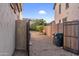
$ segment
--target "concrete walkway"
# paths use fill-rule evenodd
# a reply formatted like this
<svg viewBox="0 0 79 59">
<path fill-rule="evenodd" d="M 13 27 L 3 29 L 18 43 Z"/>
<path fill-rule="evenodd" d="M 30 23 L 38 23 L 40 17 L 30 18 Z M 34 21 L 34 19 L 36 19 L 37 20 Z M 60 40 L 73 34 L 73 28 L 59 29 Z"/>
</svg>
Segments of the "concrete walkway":
<svg viewBox="0 0 79 59">
<path fill-rule="evenodd" d="M 25 52 L 25 51 L 18 50 L 16 51 L 15 52 L 13 56 L 27 56 Z"/>
<path fill-rule="evenodd" d="M 76 55 L 72 53 L 64 50 L 63 48 L 56 47 L 54 44 L 53 46 L 52 39 L 50 39 L 46 36 L 41 34 L 42 33 L 36 32 L 31 32 L 31 39 L 30 43 L 31 41 L 30 45 L 31 43 L 30 48 L 30 56 L 74 56 Z"/>
</svg>

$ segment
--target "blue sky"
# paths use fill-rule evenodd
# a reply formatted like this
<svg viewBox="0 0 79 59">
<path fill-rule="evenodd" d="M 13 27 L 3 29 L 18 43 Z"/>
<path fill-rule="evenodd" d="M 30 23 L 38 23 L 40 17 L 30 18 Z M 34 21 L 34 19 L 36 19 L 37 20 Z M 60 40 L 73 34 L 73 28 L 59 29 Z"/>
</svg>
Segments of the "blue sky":
<svg viewBox="0 0 79 59">
<path fill-rule="evenodd" d="M 54 4 L 52 3 L 24 3 L 22 8 L 23 10 L 22 9 L 22 14 L 23 18 L 26 18 L 37 19 L 35 18 L 39 19 L 43 19 L 47 21 L 48 22 L 50 22 L 54 20 L 54 12 L 53 8 Z"/>
</svg>

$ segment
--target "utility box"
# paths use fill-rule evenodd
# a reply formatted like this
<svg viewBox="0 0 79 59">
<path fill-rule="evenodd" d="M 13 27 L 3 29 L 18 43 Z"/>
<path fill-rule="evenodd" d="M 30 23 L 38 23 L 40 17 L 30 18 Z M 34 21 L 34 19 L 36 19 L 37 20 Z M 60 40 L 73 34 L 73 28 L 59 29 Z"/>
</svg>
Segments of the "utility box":
<svg viewBox="0 0 79 59">
<path fill-rule="evenodd" d="M 16 41 L 15 39 L 16 43 L 16 46 L 15 44 L 16 50 L 22 50 L 26 52 L 27 55 L 29 52 L 29 41 L 30 37 L 29 26 L 29 21 L 27 20 L 16 20 Z"/>
</svg>

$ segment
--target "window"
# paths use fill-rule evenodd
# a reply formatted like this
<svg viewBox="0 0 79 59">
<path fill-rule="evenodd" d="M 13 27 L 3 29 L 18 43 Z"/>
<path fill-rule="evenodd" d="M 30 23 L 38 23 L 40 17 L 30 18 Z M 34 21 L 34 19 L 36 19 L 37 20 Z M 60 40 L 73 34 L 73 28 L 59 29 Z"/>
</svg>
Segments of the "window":
<svg viewBox="0 0 79 59">
<path fill-rule="evenodd" d="M 59 23 L 61 23 L 61 20 L 59 20 Z"/>
<path fill-rule="evenodd" d="M 66 17 L 61 20 L 64 22 L 68 21 L 67 20 L 67 17 Z"/>
<path fill-rule="evenodd" d="M 69 3 L 66 3 L 66 9 L 70 8 L 69 7 Z"/>
<path fill-rule="evenodd" d="M 59 15 L 61 12 L 61 4 L 59 4 Z"/>
</svg>

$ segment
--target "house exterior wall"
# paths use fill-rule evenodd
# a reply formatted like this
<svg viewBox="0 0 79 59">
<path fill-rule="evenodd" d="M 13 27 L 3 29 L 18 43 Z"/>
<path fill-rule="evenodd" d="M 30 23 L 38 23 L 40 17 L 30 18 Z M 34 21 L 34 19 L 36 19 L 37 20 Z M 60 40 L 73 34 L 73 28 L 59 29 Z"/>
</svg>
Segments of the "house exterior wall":
<svg viewBox="0 0 79 59">
<path fill-rule="evenodd" d="M 69 7 L 70 8 L 66 9 L 66 3 L 57 3 L 55 7 L 55 20 L 56 24 L 60 22 L 59 21 L 60 19 L 62 24 L 63 23 L 63 19 L 66 17 L 67 17 L 67 21 L 70 21 L 79 20 L 79 3 L 69 3 Z M 61 4 L 61 13 L 59 15 L 59 4 Z"/>
<path fill-rule="evenodd" d="M 13 11 L 10 6 L 10 4 L 6 3 L 1 3 L 0 6 L 0 55 L 3 55 L 1 56 L 6 55 L 12 55 L 15 49 L 15 20 L 17 20 L 17 16 Z"/>
</svg>

